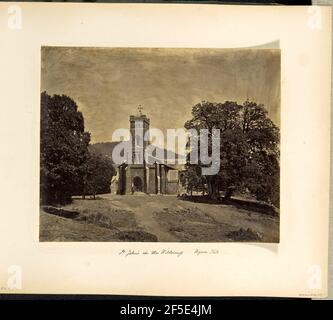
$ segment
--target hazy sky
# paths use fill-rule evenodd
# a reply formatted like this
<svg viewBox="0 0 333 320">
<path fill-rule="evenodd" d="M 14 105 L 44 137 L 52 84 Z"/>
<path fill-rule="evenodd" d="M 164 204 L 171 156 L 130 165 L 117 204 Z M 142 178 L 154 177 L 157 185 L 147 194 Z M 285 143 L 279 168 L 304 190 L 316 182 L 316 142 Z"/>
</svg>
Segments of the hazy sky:
<svg viewBox="0 0 333 320">
<path fill-rule="evenodd" d="M 92 133 L 92 142 L 110 142 L 113 131 L 118 128 L 129 128 L 129 116 L 137 113 L 137 108 L 140 103 L 144 109 L 143 113 L 151 119 L 151 127 L 159 128 L 164 131 L 169 128 L 181 128 L 191 117 L 191 108 L 200 101 L 223 102 L 227 100 L 243 103 L 247 98 L 265 105 L 272 120 L 279 126 L 280 122 L 280 51 L 275 49 L 149 49 L 123 48 L 81 48 L 47 47 L 42 49 L 41 91 L 45 91 L 49 94 L 66 94 L 76 101 L 84 117 L 86 130 Z"/>
</svg>

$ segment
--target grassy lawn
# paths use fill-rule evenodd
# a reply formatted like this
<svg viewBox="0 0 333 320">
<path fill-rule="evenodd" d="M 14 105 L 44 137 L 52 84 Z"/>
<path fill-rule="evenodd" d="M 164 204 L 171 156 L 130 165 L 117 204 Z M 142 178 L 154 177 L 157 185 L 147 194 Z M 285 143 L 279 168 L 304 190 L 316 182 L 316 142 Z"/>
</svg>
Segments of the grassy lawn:
<svg viewBox="0 0 333 320">
<path fill-rule="evenodd" d="M 83 223 L 75 221 L 71 219 L 64 218 L 49 214 L 41 210 L 40 215 L 40 241 L 108 241 L 116 241 L 117 239 L 116 232 L 107 228 L 103 228 L 92 224 Z"/>
<path fill-rule="evenodd" d="M 182 242 L 218 242 L 225 241 L 279 242 L 279 215 L 271 215 L 231 205 L 204 203 L 185 201 L 175 196 L 169 196 L 127 195 L 123 196 L 110 194 L 101 196 L 95 200 L 74 199 L 72 203 L 61 208 L 78 214 L 72 218 L 66 218 L 46 212 L 46 208 L 41 210 L 40 221 L 40 241 L 141 241 Z"/>
</svg>

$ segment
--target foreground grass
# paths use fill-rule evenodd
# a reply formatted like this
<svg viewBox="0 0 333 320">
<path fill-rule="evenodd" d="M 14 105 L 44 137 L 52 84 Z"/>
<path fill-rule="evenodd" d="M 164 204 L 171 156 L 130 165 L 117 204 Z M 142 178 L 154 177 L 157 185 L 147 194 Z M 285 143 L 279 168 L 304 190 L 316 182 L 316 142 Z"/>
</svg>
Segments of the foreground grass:
<svg viewBox="0 0 333 320">
<path fill-rule="evenodd" d="M 75 199 L 71 204 L 61 207 L 56 208 L 47 206 L 41 208 L 40 221 L 40 241 L 94 241 L 98 242 L 111 241 L 117 241 L 156 242 L 158 237 L 143 230 L 137 223 L 134 213 L 128 210 L 118 209 L 113 207 L 110 201 L 104 199 L 90 200 Z"/>
<path fill-rule="evenodd" d="M 117 241 L 118 237 L 116 231 L 101 227 L 95 225 L 77 221 L 49 214 L 41 210 L 40 215 L 40 241 L 88 241 L 86 242 L 99 241 L 103 242 L 106 241 Z"/>
<path fill-rule="evenodd" d="M 75 199 L 72 203 L 61 208 L 79 213 L 72 219 L 60 217 L 41 211 L 40 224 L 40 241 L 132 241 L 141 242 L 145 241 L 178 242 L 223 242 L 238 241 L 261 242 L 279 242 L 279 216 L 266 214 L 229 205 L 201 203 L 182 200 L 174 196 L 153 196 L 141 195 L 135 196 L 103 195 L 100 199 L 90 200 Z"/>
</svg>

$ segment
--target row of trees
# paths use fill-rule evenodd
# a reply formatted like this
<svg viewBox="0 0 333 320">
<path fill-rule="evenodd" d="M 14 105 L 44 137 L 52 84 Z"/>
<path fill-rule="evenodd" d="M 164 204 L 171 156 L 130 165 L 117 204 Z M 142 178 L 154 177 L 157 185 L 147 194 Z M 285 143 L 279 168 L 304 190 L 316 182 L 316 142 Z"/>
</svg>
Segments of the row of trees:
<svg viewBox="0 0 333 320">
<path fill-rule="evenodd" d="M 185 123 L 186 129 L 208 129 L 210 134 L 214 128 L 220 130 L 221 135 L 220 156 L 220 169 L 217 175 L 205 176 L 201 174 L 202 164 L 191 164 L 187 162 L 183 183 L 190 190 L 201 191 L 211 198 L 219 198 L 221 190 L 225 192 L 225 198 L 230 198 L 234 191 L 245 192 L 254 196 L 258 199 L 279 206 L 279 181 L 280 177 L 279 158 L 279 129 L 269 117 L 266 108 L 262 105 L 247 101 L 242 106 L 235 102 L 213 103 L 204 101 L 192 107 L 192 119 Z M 211 151 L 211 139 L 207 149 Z"/>
<path fill-rule="evenodd" d="M 200 163 L 194 164 L 187 163 L 182 183 L 189 189 L 202 192 L 211 198 L 219 198 L 221 190 L 225 192 L 225 197 L 229 199 L 235 190 L 248 193 L 260 200 L 279 205 L 279 129 L 270 119 L 264 106 L 248 101 L 241 105 L 235 102 L 213 103 L 205 101 L 195 105 L 192 109 L 192 119 L 185 123 L 185 129 L 194 129 L 198 132 L 202 129 L 207 129 L 211 133 L 213 129 L 220 129 L 220 164 L 220 169 L 217 174 L 209 176 L 202 175 L 201 170 L 204 165 Z M 110 192 L 110 182 L 115 172 L 112 163 L 111 159 L 96 153 L 89 148 L 90 134 L 85 131 L 83 114 L 78 111 L 78 105 L 70 97 L 63 95 L 56 95 L 50 96 L 44 91 L 41 96 L 40 182 L 42 203 L 64 203 L 69 201 L 73 195 L 93 195 Z"/>
<path fill-rule="evenodd" d="M 70 97 L 63 95 L 55 95 L 51 96 L 44 92 L 41 95 L 41 111 L 40 164 L 40 187 L 41 203 L 65 203 L 70 201 L 73 195 L 93 195 L 95 198 L 96 193 L 110 192 L 110 182 L 114 173 L 114 169 L 111 160 L 101 155 L 92 152 L 89 147 L 90 139 L 90 133 L 86 132 L 84 126 L 84 119 L 82 113 L 78 111 L 78 106 Z"/>
</svg>

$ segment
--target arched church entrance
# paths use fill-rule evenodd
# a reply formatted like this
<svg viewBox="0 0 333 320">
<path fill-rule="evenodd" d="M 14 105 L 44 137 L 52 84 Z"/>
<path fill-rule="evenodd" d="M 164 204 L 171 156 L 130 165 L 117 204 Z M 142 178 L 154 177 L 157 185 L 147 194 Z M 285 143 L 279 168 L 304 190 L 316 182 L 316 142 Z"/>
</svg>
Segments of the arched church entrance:
<svg viewBox="0 0 333 320">
<path fill-rule="evenodd" d="M 136 192 L 142 192 L 143 190 L 143 182 L 141 178 L 137 176 L 133 178 L 133 191 Z"/>
</svg>

